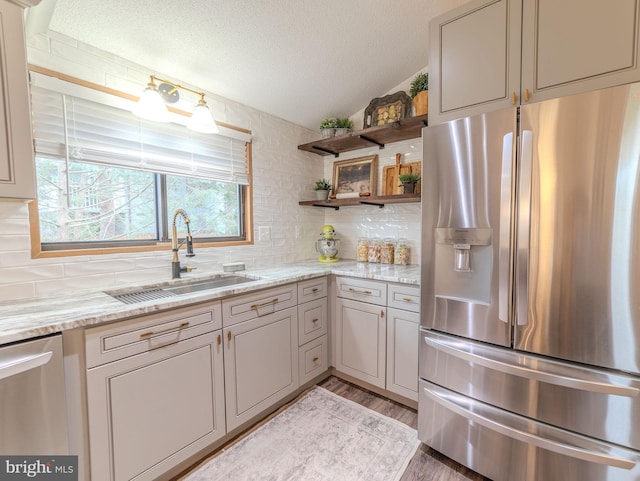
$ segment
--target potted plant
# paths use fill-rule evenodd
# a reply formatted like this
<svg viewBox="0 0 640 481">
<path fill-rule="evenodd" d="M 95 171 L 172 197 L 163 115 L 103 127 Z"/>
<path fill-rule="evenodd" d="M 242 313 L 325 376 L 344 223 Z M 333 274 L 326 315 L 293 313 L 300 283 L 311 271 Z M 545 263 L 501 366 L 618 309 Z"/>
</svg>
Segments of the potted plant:
<svg viewBox="0 0 640 481">
<path fill-rule="evenodd" d="M 330 181 L 324 179 L 320 179 L 315 182 L 314 189 L 316 192 L 317 200 L 327 200 L 330 191 L 332 187 Z"/>
<path fill-rule="evenodd" d="M 323 138 L 329 138 L 334 136 L 336 132 L 337 123 L 337 119 L 331 118 L 326 118 L 321 121 L 320 126 L 320 130 Z"/>
<path fill-rule="evenodd" d="M 416 173 L 406 173 L 399 175 L 399 179 L 402 184 L 404 194 L 411 194 L 415 193 L 415 188 L 416 184 L 420 181 L 420 175 Z"/>
<path fill-rule="evenodd" d="M 337 118 L 336 121 L 336 128 L 335 135 L 337 136 L 344 135 L 350 132 L 353 126 L 353 122 L 348 118 Z"/>
<path fill-rule="evenodd" d="M 410 95 L 413 100 L 413 102 L 415 109 L 415 115 L 417 116 L 425 114 L 428 112 L 428 73 L 419 73 L 413 79 L 410 86 Z"/>
</svg>

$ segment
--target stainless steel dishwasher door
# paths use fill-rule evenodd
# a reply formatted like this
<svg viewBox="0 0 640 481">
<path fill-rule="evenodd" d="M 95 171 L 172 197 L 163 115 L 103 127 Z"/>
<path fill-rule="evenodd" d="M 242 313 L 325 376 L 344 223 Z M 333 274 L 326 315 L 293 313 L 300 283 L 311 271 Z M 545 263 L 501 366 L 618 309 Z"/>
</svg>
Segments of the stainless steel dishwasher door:
<svg viewBox="0 0 640 481">
<path fill-rule="evenodd" d="M 62 336 L 58 335 L 7 345 L 0 347 L 0 454 L 5 455 L 61 455 L 68 454 L 67 422 L 65 396 L 65 384 L 63 363 Z"/>
</svg>

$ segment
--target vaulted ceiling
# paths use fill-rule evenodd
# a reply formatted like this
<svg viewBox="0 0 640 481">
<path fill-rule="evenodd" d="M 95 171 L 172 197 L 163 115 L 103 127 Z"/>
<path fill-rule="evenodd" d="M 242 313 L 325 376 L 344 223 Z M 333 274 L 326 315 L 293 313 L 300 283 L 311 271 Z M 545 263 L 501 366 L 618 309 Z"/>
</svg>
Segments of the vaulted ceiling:
<svg viewBox="0 0 640 481">
<path fill-rule="evenodd" d="M 367 106 L 371 99 L 384 95 L 428 65 L 428 24 L 430 19 L 469 0 L 118 0 L 44 0 L 39 9 L 55 3 L 49 25 L 50 29 L 149 68 L 150 74 L 160 72 L 199 88 L 245 104 L 292 122 L 316 130 L 322 117 L 350 116 Z"/>
</svg>

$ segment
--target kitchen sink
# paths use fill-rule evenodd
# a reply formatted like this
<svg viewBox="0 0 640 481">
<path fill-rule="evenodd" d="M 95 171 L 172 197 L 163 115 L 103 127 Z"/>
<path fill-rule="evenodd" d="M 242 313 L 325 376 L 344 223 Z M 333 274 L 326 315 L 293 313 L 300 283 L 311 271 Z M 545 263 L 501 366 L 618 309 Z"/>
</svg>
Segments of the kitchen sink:
<svg viewBox="0 0 640 481">
<path fill-rule="evenodd" d="M 105 293 L 122 302 L 128 304 L 133 304 L 146 301 L 162 299 L 205 290 L 210 290 L 250 282 L 256 280 L 248 277 L 233 275 L 226 275 L 208 279 L 195 279 L 188 281 L 183 280 L 174 285 L 159 286 L 135 288 L 126 290 L 109 291 L 105 291 Z"/>
<path fill-rule="evenodd" d="M 227 276 L 206 280 L 195 281 L 187 283 L 188 284 L 162 288 L 165 291 L 172 292 L 178 295 L 183 294 L 229 286 L 253 281 L 253 279 L 241 276 L 235 276 Z"/>
</svg>

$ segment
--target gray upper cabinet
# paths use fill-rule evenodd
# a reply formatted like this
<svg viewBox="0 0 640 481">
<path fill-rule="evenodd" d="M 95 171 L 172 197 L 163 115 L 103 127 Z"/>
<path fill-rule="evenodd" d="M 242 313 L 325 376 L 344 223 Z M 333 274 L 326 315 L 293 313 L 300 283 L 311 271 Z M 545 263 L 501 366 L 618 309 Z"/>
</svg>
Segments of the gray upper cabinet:
<svg viewBox="0 0 640 481">
<path fill-rule="evenodd" d="M 0 198 L 35 199 L 35 189 L 34 164 L 32 143 L 26 55 L 23 22 L 23 8 L 15 3 L 0 0 Z"/>
<path fill-rule="evenodd" d="M 434 19 L 430 25 L 430 100 L 429 123 L 433 124 L 493 110 L 640 80 L 640 45 L 639 24 L 640 0 L 618 0 L 611 2 L 596 0 L 477 0 Z"/>
</svg>

